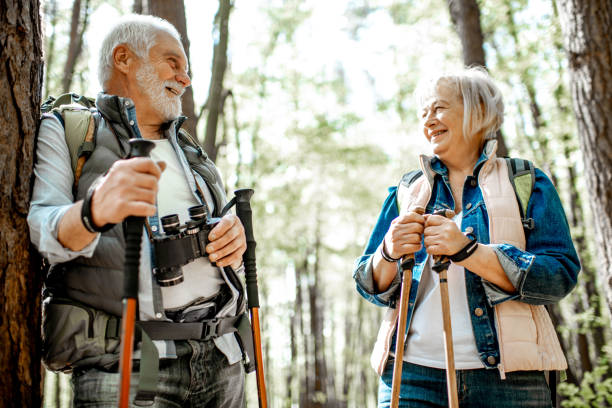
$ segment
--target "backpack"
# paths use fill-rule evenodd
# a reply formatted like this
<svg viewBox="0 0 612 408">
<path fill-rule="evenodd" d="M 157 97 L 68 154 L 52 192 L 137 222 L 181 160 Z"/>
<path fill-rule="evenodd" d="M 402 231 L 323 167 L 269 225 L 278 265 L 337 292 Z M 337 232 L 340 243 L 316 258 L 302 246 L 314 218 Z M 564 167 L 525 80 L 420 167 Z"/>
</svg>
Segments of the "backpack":
<svg viewBox="0 0 612 408">
<path fill-rule="evenodd" d="M 534 227 L 534 219 L 526 217 L 528 204 L 535 184 L 535 168 L 531 161 L 522 159 L 505 157 L 508 169 L 508 174 L 510 182 L 514 190 L 516 196 L 522 223 L 525 230 L 532 230 Z M 424 173 L 420 170 L 414 170 L 403 175 L 399 184 L 407 188 Z M 402 207 L 401 202 L 403 198 L 398 195 L 396 203 L 398 207 L 398 213 Z"/>
<path fill-rule="evenodd" d="M 41 112 L 44 117 L 52 114 L 60 121 L 65 130 L 65 136 L 71 159 L 71 164 L 74 176 L 73 193 L 76 195 L 77 188 L 84 164 L 93 151 L 95 147 L 97 129 L 99 122 L 100 116 L 96 108 L 94 99 L 74 93 L 66 93 L 57 97 L 49 96 L 43 103 L 41 107 Z"/>
</svg>

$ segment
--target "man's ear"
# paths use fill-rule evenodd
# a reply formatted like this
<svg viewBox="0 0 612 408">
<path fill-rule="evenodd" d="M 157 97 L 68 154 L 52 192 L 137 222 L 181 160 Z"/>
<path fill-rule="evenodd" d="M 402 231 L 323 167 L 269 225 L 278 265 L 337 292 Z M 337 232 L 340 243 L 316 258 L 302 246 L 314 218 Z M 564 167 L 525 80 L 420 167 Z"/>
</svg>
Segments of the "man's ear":
<svg viewBox="0 0 612 408">
<path fill-rule="evenodd" d="M 113 64 L 115 68 L 120 72 L 124 74 L 128 73 L 135 60 L 135 56 L 126 44 L 119 44 L 114 48 L 113 53 Z"/>
</svg>

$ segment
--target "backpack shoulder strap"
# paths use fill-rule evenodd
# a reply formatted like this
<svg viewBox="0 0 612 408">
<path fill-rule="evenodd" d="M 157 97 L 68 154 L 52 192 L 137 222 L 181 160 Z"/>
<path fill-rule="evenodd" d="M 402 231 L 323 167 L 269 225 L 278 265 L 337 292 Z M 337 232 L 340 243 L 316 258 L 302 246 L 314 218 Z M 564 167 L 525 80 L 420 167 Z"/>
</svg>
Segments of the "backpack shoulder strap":
<svg viewBox="0 0 612 408">
<path fill-rule="evenodd" d="M 516 158 L 505 158 L 507 164 L 510 181 L 516 195 L 523 227 L 527 230 L 532 230 L 534 227 L 534 220 L 531 218 L 527 218 L 527 209 L 530 197 L 533 191 L 535 180 L 535 168 L 530 161 Z"/>
<path fill-rule="evenodd" d="M 79 181 L 85 163 L 94 149 L 97 130 L 100 116 L 95 107 L 88 107 L 90 100 L 84 97 L 79 97 L 79 100 L 85 98 L 86 103 L 82 104 L 80 102 L 65 104 L 56 104 L 63 98 L 65 101 L 66 95 L 74 97 L 74 94 L 64 94 L 57 99 L 53 104 L 58 106 L 53 106 L 49 112 L 53 114 L 59 119 L 63 126 L 65 131 L 65 139 L 69 150 L 74 178 L 73 193 L 76 194 Z"/>
<path fill-rule="evenodd" d="M 405 200 L 408 188 L 424 173 L 420 170 L 413 170 L 403 175 L 399 183 L 397 191 L 396 200 L 398 212 L 401 212 L 401 208 L 404 208 L 403 204 Z"/>
<path fill-rule="evenodd" d="M 189 133 L 185 129 L 181 128 L 178 133 L 178 137 L 179 145 L 183 148 L 186 144 L 196 149 L 199 155 L 203 155 L 208 157 L 199 142 Z"/>
</svg>

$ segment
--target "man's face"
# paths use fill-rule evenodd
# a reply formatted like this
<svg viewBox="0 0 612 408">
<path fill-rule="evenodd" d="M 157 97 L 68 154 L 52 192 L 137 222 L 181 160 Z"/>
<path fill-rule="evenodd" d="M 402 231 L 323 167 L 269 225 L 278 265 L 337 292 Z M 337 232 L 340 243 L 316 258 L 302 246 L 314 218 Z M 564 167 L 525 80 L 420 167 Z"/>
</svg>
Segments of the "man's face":
<svg viewBox="0 0 612 408">
<path fill-rule="evenodd" d="M 154 112 L 158 114 L 161 120 L 165 122 L 177 118 L 181 113 L 181 97 L 190 82 L 187 72 L 186 56 L 180 43 L 171 36 L 165 33 L 159 33 L 155 43 L 150 50 L 148 59 L 143 59 L 135 74 L 138 89 L 143 94 L 144 100 Z"/>
</svg>

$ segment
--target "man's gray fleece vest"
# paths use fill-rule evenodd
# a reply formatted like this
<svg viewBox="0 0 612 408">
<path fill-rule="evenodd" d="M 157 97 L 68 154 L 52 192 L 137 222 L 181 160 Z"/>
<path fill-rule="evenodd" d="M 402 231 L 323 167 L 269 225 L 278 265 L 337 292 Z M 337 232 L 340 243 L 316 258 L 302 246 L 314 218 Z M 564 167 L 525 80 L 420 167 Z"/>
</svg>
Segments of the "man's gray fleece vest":
<svg viewBox="0 0 612 408">
<path fill-rule="evenodd" d="M 59 293 L 70 298 L 117 316 L 121 316 L 124 268 L 124 249 L 125 245 L 123 224 L 119 223 L 101 236 L 92 258 L 79 257 L 72 261 L 52 267 L 46 283 L 51 293 Z M 100 177 L 105 174 L 115 161 L 124 158 L 129 150 L 128 143 L 129 138 L 137 137 L 130 125 L 129 108 L 133 109 L 133 103 L 128 99 L 100 93 L 95 104 L 102 116 L 98 126 L 94 150 L 84 166 L 79 182 L 75 200 L 83 199 L 91 185 Z M 214 165 L 198 145 L 194 145 L 190 138 L 177 132 L 185 118 L 181 118 L 169 123 L 170 137 L 174 134 L 179 145 L 183 151 L 191 169 L 205 181 L 211 192 L 215 201 L 215 217 L 220 212 L 226 202 L 225 194 L 219 173 Z M 242 285 L 232 271 L 230 279 L 240 294 L 236 311 L 243 310 L 244 297 Z"/>
</svg>

